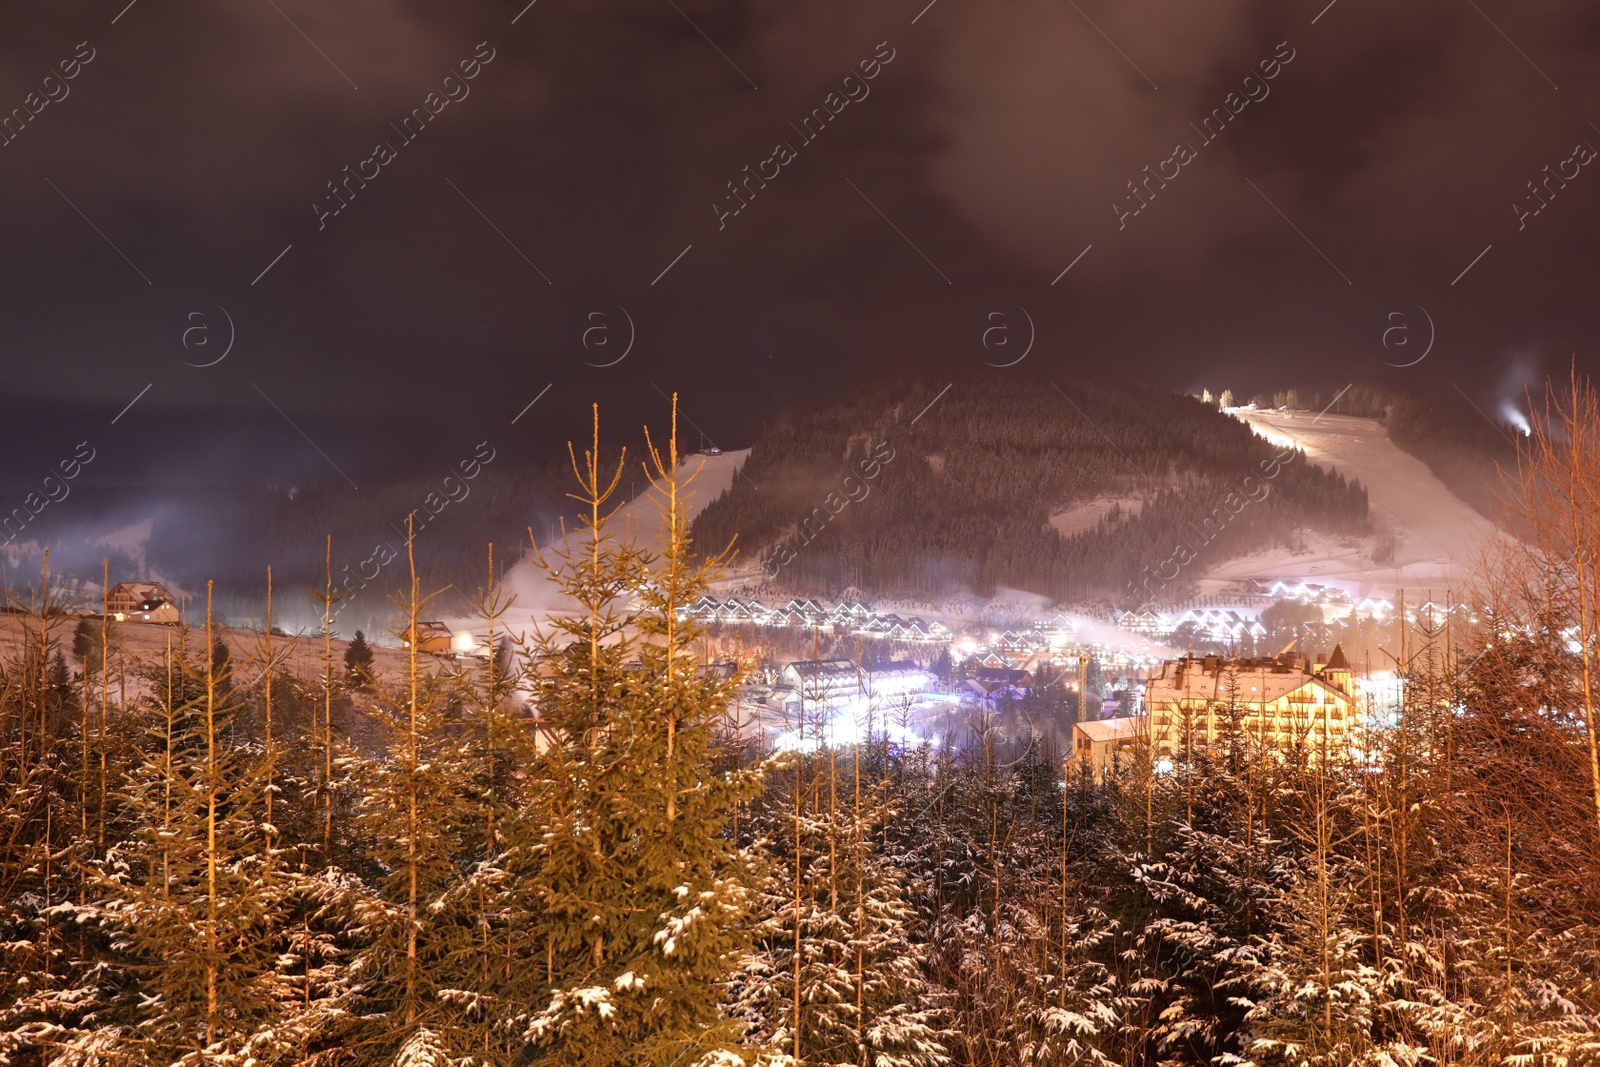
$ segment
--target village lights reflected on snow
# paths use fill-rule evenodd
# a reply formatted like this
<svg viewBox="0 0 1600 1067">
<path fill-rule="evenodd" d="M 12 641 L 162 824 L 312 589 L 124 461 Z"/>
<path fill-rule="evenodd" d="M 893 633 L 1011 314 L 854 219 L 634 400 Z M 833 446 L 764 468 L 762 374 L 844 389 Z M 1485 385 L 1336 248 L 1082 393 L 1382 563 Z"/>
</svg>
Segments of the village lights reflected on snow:
<svg viewBox="0 0 1600 1067">
<path fill-rule="evenodd" d="M 813 725 L 785 729 L 772 736 L 772 747 L 776 750 L 811 754 L 824 747 L 883 742 L 914 748 L 926 744 L 936 747 L 940 744 L 937 731 L 930 728 L 929 716 L 944 710 L 960 708 L 961 698 L 953 694 L 928 694 L 903 713 L 897 708 L 889 715 L 880 703 L 867 698 L 845 702 L 822 710 L 830 717 L 820 727 Z"/>
</svg>

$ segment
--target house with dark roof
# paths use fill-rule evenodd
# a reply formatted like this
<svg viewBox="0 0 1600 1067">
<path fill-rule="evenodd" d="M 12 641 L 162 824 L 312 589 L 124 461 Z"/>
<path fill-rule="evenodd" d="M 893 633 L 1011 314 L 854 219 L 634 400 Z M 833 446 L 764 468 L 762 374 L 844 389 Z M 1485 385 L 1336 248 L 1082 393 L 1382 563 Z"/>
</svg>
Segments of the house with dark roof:
<svg viewBox="0 0 1600 1067">
<path fill-rule="evenodd" d="M 1026 669 L 1003 667 L 980 667 L 973 678 L 964 682 L 964 688 L 981 702 L 989 704 L 1006 699 L 1021 700 L 1033 687 L 1033 677 Z"/>
<path fill-rule="evenodd" d="M 112 588 L 105 598 L 105 607 L 109 616 L 117 621 L 128 621 L 176 624 L 181 621 L 180 612 L 171 595 L 160 582 L 122 582 Z"/>
</svg>

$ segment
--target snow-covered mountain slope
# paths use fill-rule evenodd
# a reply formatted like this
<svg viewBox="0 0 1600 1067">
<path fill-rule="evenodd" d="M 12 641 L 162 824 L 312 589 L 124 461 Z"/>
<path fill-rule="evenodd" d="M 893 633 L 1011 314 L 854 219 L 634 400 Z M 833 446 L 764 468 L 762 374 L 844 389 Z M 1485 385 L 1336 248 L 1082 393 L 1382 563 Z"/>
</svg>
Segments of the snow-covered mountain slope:
<svg viewBox="0 0 1600 1067">
<path fill-rule="evenodd" d="M 1307 536 L 1302 550 L 1283 549 L 1232 560 L 1208 572 L 1205 584 L 1219 590 L 1233 580 L 1245 578 L 1295 578 L 1342 586 L 1355 594 L 1391 597 L 1402 586 L 1408 594 L 1441 597 L 1449 590 L 1463 590 L 1475 573 L 1489 539 L 1502 536 L 1490 522 L 1455 495 L 1429 471 L 1423 462 L 1394 446 L 1383 426 L 1373 419 L 1303 412 L 1237 410 L 1233 413 L 1269 441 L 1301 447 L 1310 459 L 1359 481 L 1367 488 L 1374 533 L 1362 539 Z"/>
</svg>

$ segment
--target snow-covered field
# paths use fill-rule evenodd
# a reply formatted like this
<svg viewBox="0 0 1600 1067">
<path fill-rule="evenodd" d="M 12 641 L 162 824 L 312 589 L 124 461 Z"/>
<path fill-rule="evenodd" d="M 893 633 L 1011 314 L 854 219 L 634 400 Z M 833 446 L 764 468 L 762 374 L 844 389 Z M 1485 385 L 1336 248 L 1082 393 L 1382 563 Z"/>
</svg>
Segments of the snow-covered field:
<svg viewBox="0 0 1600 1067">
<path fill-rule="evenodd" d="M 1119 497 L 1108 495 L 1101 495 L 1090 500 L 1051 514 L 1048 521 L 1051 527 L 1064 538 L 1095 529 L 1099 522 L 1108 516 L 1114 506 L 1120 505 L 1124 513 L 1136 517 L 1142 509 L 1143 501 L 1137 497 Z"/>
<path fill-rule="evenodd" d="M 1461 590 L 1474 575 L 1482 551 L 1498 533 L 1490 522 L 1453 494 L 1419 460 L 1397 448 L 1377 420 L 1339 415 L 1238 409 L 1231 412 L 1268 440 L 1302 448 L 1311 460 L 1361 482 L 1368 491 L 1374 533 L 1364 538 L 1307 537 L 1302 550 L 1281 549 L 1232 560 L 1209 571 L 1201 584 L 1204 592 L 1221 592 L 1234 580 L 1246 578 L 1292 578 L 1342 587 L 1355 596 L 1379 595 L 1390 599 L 1403 587 L 1409 597 L 1431 595 L 1441 599 L 1447 590 Z M 1393 537 L 1392 559 L 1379 563 L 1371 557 L 1385 534 Z"/>
</svg>

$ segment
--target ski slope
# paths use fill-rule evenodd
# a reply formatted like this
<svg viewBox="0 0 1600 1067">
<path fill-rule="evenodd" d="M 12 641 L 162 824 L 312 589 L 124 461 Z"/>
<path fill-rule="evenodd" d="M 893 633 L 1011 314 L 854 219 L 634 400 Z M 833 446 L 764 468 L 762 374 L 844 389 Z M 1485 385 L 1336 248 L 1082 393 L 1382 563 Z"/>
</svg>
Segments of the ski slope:
<svg viewBox="0 0 1600 1067">
<path fill-rule="evenodd" d="M 1229 412 L 1276 445 L 1294 444 L 1320 465 L 1335 468 L 1347 478 L 1359 480 L 1368 491 L 1373 534 L 1357 539 L 1308 534 L 1302 551 L 1279 549 L 1232 560 L 1209 571 L 1203 584 L 1218 592 L 1232 581 L 1245 578 L 1296 579 L 1343 587 L 1356 596 L 1380 596 L 1391 599 L 1400 588 L 1413 595 L 1442 597 L 1447 590 L 1463 590 L 1475 573 L 1484 549 L 1500 534 L 1489 521 L 1457 497 L 1420 460 L 1395 446 L 1377 420 L 1339 415 L 1239 409 Z M 1372 556 L 1386 533 L 1394 537 L 1393 558 L 1379 563 Z"/>
</svg>

